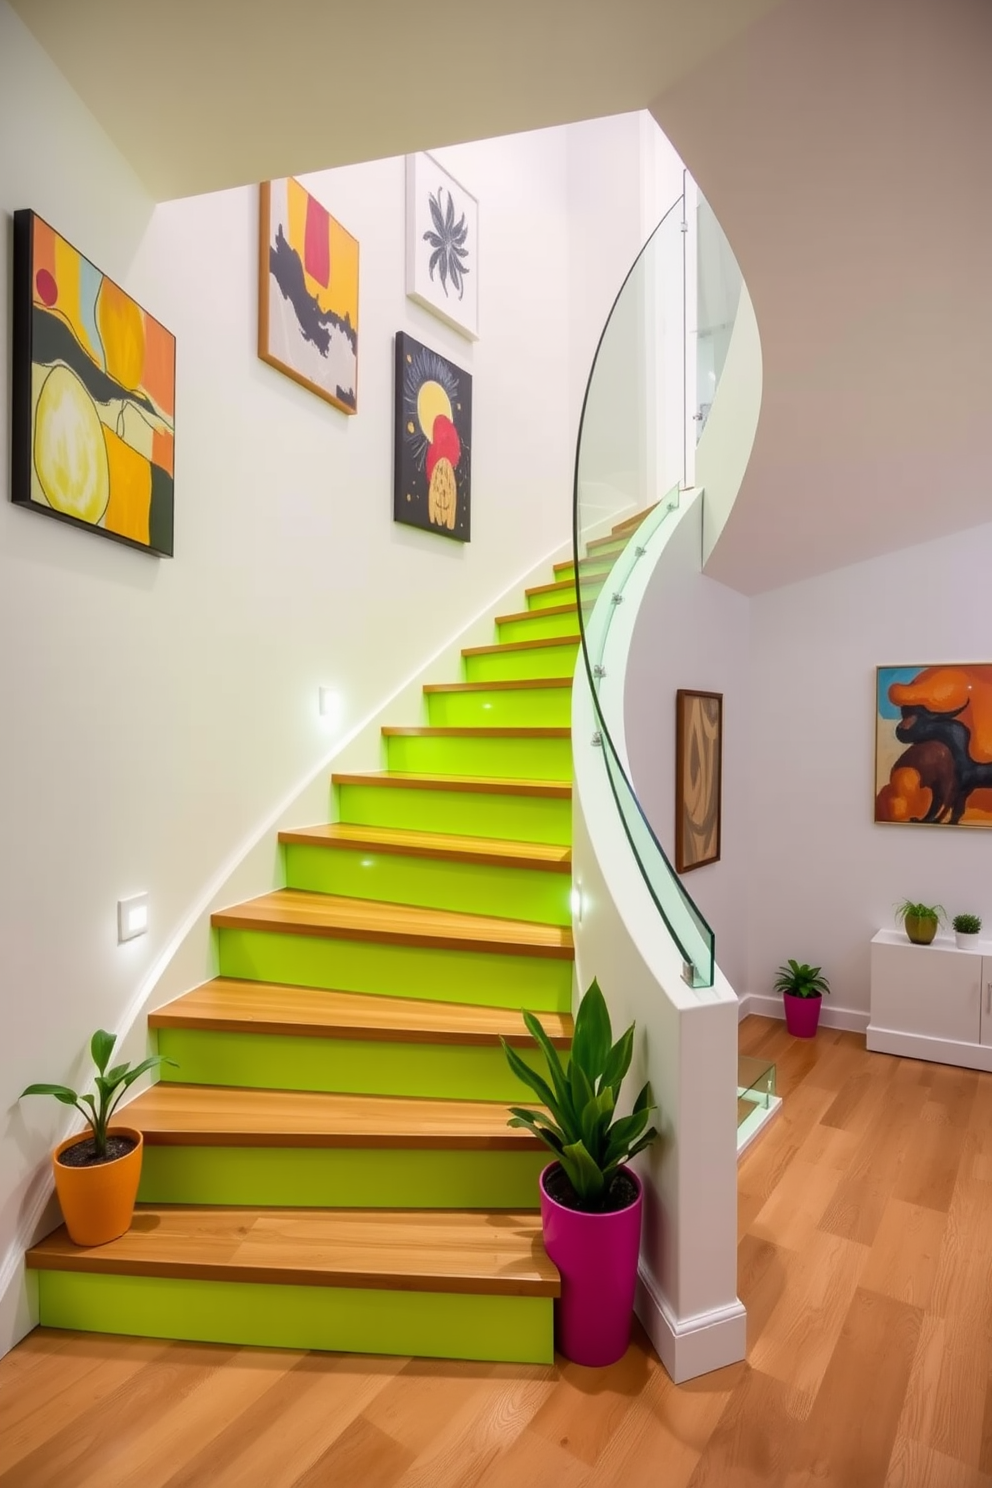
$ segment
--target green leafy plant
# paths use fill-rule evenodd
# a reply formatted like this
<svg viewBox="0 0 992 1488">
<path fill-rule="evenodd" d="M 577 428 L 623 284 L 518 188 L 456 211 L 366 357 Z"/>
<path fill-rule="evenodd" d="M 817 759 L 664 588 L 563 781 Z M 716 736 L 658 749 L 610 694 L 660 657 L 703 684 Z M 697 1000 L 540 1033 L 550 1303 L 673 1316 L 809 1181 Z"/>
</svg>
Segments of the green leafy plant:
<svg viewBox="0 0 992 1488">
<path fill-rule="evenodd" d="M 57 1084 L 31 1084 L 21 1094 L 22 1098 L 29 1095 L 50 1095 L 63 1104 L 75 1107 L 83 1116 L 92 1130 L 96 1157 L 106 1157 L 109 1123 L 121 1099 L 131 1085 L 148 1070 L 165 1063 L 175 1066 L 177 1061 L 160 1056 L 151 1056 L 132 1068 L 127 1062 L 107 1069 L 117 1036 L 99 1029 L 91 1039 L 90 1050 L 97 1072 L 94 1082 L 98 1093 L 79 1095 L 69 1087 Z"/>
<path fill-rule="evenodd" d="M 579 1005 L 567 1071 L 539 1021 L 530 1013 L 523 1014 L 527 1028 L 544 1053 L 551 1078 L 550 1084 L 529 1066 L 503 1038 L 503 1048 L 513 1073 L 536 1094 L 546 1111 L 511 1107 L 509 1126 L 527 1128 L 551 1149 L 563 1168 L 585 1210 L 596 1212 L 606 1207 L 610 1185 L 620 1166 L 646 1147 L 658 1136 L 654 1126 L 645 1131 L 653 1105 L 649 1083 L 644 1085 L 629 1116 L 613 1120 L 618 1094 L 632 1060 L 634 1024 L 613 1044 L 609 1013 L 597 980 L 593 981 Z"/>
<path fill-rule="evenodd" d="M 931 920 L 939 923 L 943 921 L 946 913 L 942 905 L 928 905 L 918 902 L 904 900 L 894 908 L 897 921 L 904 921 L 908 919 L 925 920 Z"/>
<path fill-rule="evenodd" d="M 815 967 L 789 959 L 786 965 L 779 966 L 774 984 L 775 990 L 802 998 L 809 998 L 819 996 L 830 991 L 827 979 L 822 975 L 820 966 Z"/>
<path fill-rule="evenodd" d="M 964 934 L 979 934 L 982 927 L 982 920 L 980 916 L 969 913 L 964 913 L 954 916 L 952 923 L 955 931 Z"/>
</svg>

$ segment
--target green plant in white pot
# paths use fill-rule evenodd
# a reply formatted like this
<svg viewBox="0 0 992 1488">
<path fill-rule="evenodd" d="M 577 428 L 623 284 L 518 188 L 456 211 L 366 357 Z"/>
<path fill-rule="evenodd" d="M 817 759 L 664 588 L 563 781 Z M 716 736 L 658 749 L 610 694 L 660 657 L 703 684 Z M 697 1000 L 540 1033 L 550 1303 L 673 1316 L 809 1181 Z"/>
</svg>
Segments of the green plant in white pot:
<svg viewBox="0 0 992 1488">
<path fill-rule="evenodd" d="M 963 949 L 975 949 L 981 940 L 982 920 L 980 916 L 970 913 L 962 913 L 954 916 L 952 923 L 958 948 Z"/>
</svg>

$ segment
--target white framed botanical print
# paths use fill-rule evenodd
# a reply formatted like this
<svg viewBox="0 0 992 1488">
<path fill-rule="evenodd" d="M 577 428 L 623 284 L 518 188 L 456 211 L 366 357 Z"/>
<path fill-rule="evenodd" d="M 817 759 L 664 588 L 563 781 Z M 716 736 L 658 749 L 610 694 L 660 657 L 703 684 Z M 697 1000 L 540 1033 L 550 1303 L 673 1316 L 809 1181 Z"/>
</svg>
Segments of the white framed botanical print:
<svg viewBox="0 0 992 1488">
<path fill-rule="evenodd" d="M 479 208 L 477 200 L 428 153 L 423 152 L 406 157 L 406 195 L 407 295 L 468 338 L 479 338 Z"/>
</svg>

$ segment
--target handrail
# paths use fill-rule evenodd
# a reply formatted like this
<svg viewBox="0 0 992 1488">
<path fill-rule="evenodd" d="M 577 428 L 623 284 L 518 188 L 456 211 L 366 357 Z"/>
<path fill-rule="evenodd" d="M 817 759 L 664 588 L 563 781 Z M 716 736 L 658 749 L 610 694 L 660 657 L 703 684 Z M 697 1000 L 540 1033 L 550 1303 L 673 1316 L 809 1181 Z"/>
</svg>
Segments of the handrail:
<svg viewBox="0 0 992 1488">
<path fill-rule="evenodd" d="M 652 538 L 678 504 L 687 469 L 686 193 L 684 189 L 651 234 L 624 280 L 599 339 L 583 401 L 577 444 L 573 496 L 573 570 L 583 659 L 593 706 L 598 743 L 624 830 L 651 897 L 681 954 L 684 978 L 691 986 L 711 987 L 714 979 L 714 934 L 674 870 L 644 812 L 612 736 L 600 696 L 605 643 L 625 587 Z M 627 511 L 631 515 L 611 528 L 608 520 Z"/>
</svg>

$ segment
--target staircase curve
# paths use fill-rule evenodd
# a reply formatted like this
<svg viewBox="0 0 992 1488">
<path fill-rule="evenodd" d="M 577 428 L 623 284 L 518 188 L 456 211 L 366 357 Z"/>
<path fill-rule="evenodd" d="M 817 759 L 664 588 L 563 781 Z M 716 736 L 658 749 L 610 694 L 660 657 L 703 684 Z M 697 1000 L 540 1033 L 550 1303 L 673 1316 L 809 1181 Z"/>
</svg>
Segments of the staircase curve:
<svg viewBox="0 0 992 1488">
<path fill-rule="evenodd" d="M 696 274 L 727 242 L 689 180 L 633 264 L 604 329 L 586 390 L 575 466 L 573 543 L 581 651 L 572 695 L 574 938 L 579 989 L 597 977 L 618 1025 L 637 1021 L 634 1082 L 651 1079 L 663 1139 L 639 1160 L 645 1181 L 645 1219 L 637 1307 L 642 1320 L 672 1378 L 683 1380 L 744 1357 L 745 1313 L 736 1291 L 737 1036 L 738 999 L 716 962 L 713 932 L 666 855 L 638 800 L 627 757 L 624 721 L 625 668 L 643 597 L 651 583 L 663 582 L 668 542 L 680 523 L 710 494 L 694 484 L 697 426 L 705 423 L 698 450 L 698 469 L 713 474 L 713 511 L 707 541 L 729 511 L 753 441 L 760 398 L 760 352 L 747 290 L 740 284 L 731 324 L 721 325 L 716 356 Z M 658 635 L 657 645 L 678 648 L 679 636 Z M 696 358 L 705 388 L 696 396 Z M 697 224 L 708 238 L 694 241 Z"/>
</svg>

